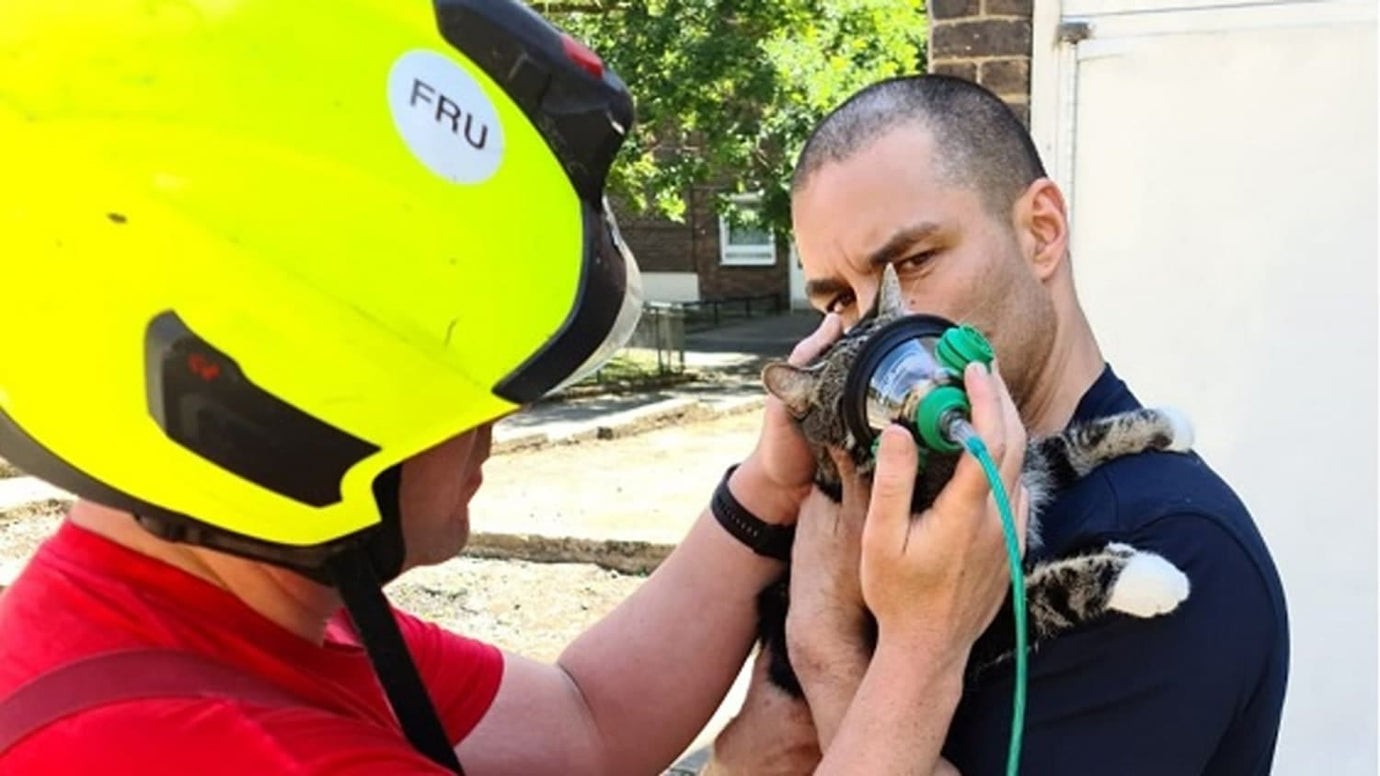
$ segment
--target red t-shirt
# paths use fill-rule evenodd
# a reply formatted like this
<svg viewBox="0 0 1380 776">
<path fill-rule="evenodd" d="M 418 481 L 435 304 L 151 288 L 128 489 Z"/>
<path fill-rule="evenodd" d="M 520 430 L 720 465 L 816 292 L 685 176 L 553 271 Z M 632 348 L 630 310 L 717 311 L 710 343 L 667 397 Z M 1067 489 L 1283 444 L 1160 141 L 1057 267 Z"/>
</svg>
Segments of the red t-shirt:
<svg viewBox="0 0 1380 776">
<path fill-rule="evenodd" d="M 195 652 L 244 670 L 303 699 L 302 706 L 270 707 L 237 700 L 165 698 L 118 703 L 67 717 L 23 739 L 0 758 L 0 775 L 89 773 L 190 776 L 265 774 L 448 774 L 409 746 L 397 724 L 369 661 L 342 615 L 330 626 L 324 645 L 312 644 L 258 614 L 221 588 L 64 521 L 58 533 L 47 541 L 0 600 L 0 698 L 46 669 L 99 652 L 141 646 L 169 647 Z M 496 696 L 504 666 L 498 648 L 458 636 L 398 611 L 398 623 L 451 742 L 458 742 L 474 728 Z"/>
</svg>

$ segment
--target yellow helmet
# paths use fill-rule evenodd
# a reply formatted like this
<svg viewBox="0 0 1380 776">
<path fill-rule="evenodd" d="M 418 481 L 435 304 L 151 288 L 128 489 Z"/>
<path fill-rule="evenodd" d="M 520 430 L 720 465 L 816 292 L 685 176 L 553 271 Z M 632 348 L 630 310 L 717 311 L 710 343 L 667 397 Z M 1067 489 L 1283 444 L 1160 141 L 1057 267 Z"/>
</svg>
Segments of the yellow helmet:
<svg viewBox="0 0 1380 776">
<path fill-rule="evenodd" d="M 0 0 L 0 295 L 8 330 L 0 340 L 0 456 L 79 495 L 130 511 L 158 534 L 281 564 L 319 577 L 329 556 L 376 540 L 396 503 L 396 468 L 405 459 L 579 378 L 627 341 L 641 308 L 637 266 L 620 239 L 602 194 L 607 171 L 634 119 L 626 86 L 594 54 L 525 7 L 509 0 L 182 0 Z M 396 573 L 402 551 L 397 541 L 375 560 L 381 577 Z"/>
</svg>

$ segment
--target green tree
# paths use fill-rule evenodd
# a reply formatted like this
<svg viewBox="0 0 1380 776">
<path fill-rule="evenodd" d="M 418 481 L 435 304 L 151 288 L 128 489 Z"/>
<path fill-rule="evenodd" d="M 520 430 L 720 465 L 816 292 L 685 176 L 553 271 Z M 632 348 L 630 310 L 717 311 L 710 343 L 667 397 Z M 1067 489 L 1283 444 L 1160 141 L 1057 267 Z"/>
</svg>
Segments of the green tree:
<svg viewBox="0 0 1380 776">
<path fill-rule="evenodd" d="M 781 235 L 789 230 L 788 184 L 791 168 L 811 129 L 829 110 L 862 86 L 893 75 L 924 71 L 926 19 L 923 0 L 537 0 L 534 7 L 593 48 L 629 85 L 637 108 L 637 125 L 621 153 L 610 178 L 610 193 L 638 211 L 683 220 L 687 193 L 696 186 L 729 184 L 716 199 L 716 209 L 742 221 L 743 215 L 727 208 L 726 195 L 738 192 L 762 192 L 761 225 Z"/>
</svg>

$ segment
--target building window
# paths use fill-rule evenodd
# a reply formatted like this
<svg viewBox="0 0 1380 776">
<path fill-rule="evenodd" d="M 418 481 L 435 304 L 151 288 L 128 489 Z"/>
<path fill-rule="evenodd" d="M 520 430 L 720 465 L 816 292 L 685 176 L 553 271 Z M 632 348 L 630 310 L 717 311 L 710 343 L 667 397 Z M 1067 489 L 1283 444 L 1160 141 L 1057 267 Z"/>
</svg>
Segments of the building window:
<svg viewBox="0 0 1380 776">
<path fill-rule="evenodd" d="M 772 233 L 762 225 L 753 223 L 734 225 L 726 216 L 719 216 L 721 264 L 727 266 L 773 266 L 776 262 L 776 250 Z M 760 195 L 747 194 L 729 197 L 733 207 L 741 213 L 749 216 L 760 215 Z"/>
</svg>

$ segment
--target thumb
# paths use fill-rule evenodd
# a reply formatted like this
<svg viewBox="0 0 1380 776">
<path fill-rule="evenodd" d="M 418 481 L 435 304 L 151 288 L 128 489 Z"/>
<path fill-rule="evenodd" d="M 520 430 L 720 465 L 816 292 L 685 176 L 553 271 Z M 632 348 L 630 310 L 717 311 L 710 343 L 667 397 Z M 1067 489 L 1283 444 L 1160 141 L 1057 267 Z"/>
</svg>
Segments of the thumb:
<svg viewBox="0 0 1380 776">
<path fill-rule="evenodd" d="M 890 425 L 882 433 L 878 451 L 871 498 L 864 530 L 865 543 L 874 544 L 880 541 L 882 547 L 899 549 L 904 546 L 909 527 L 912 498 L 918 464 L 918 453 L 913 439 L 908 431 L 898 425 Z"/>
<path fill-rule="evenodd" d="M 978 363 L 973 362 L 965 370 L 965 389 L 971 405 L 971 425 L 995 462 L 1003 462 L 1005 454 L 1006 420 L 992 376 Z M 990 484 L 978 459 L 965 450 L 961 455 L 952 477 L 937 496 L 935 506 L 941 511 L 957 510 L 964 511 L 971 509 L 971 505 L 984 503 L 990 491 Z"/>
</svg>

